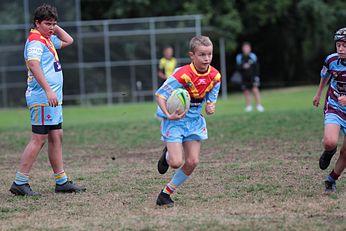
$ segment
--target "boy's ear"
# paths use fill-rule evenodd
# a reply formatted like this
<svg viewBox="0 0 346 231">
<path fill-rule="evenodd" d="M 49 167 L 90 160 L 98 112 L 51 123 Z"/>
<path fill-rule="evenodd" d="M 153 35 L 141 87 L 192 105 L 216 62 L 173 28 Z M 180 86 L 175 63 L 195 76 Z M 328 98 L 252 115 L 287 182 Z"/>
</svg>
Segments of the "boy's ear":
<svg viewBox="0 0 346 231">
<path fill-rule="evenodd" d="M 191 59 L 194 54 L 193 52 L 189 51 L 188 54 Z"/>
</svg>

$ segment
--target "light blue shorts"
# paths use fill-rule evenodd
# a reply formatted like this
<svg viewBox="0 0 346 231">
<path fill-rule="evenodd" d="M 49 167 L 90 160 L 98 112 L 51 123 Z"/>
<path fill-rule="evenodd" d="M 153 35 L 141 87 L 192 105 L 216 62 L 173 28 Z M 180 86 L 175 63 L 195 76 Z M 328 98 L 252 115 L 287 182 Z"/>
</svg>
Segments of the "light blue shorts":
<svg viewBox="0 0 346 231">
<path fill-rule="evenodd" d="M 187 141 L 200 140 L 204 140 L 208 139 L 208 135 L 207 131 L 206 122 L 202 115 L 195 118 L 184 118 L 180 120 L 173 120 L 163 119 L 161 122 L 161 140 L 165 142 L 175 142 L 182 143 Z"/>
<path fill-rule="evenodd" d="M 62 105 L 60 105 L 55 107 L 45 106 L 37 106 L 30 108 L 30 112 L 31 122 L 32 125 L 56 125 L 63 122 L 62 107 Z"/>
<path fill-rule="evenodd" d="M 340 130 L 344 133 L 342 134 L 346 134 L 346 121 L 342 119 L 342 118 L 337 115 L 333 113 L 327 113 L 326 115 L 325 113 L 325 118 L 324 122 L 325 126 L 327 124 L 336 124 L 340 126 Z"/>
</svg>

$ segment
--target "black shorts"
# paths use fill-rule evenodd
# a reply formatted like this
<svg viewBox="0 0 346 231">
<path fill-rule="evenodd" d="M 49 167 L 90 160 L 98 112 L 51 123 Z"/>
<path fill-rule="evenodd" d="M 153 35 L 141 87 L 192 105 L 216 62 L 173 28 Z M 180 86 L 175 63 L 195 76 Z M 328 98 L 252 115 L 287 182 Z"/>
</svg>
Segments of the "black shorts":
<svg viewBox="0 0 346 231">
<path fill-rule="evenodd" d="M 49 133 L 49 131 L 54 130 L 62 129 L 62 123 L 60 123 L 56 125 L 32 125 L 32 132 L 36 134 L 40 134 L 45 135 Z"/>
<path fill-rule="evenodd" d="M 243 89 L 241 90 L 250 90 L 255 87 L 259 87 L 260 85 L 260 78 L 256 76 L 257 77 L 254 77 L 251 81 L 247 82 L 242 82 L 241 88 Z"/>
</svg>

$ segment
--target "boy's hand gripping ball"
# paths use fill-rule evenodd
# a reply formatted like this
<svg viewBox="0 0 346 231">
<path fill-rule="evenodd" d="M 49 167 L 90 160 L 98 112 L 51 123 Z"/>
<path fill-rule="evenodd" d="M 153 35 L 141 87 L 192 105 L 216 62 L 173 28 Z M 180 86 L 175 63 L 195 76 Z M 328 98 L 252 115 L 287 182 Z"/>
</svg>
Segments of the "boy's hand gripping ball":
<svg viewBox="0 0 346 231">
<path fill-rule="evenodd" d="M 172 92 L 170 96 L 167 100 L 167 109 L 170 114 L 177 112 L 178 114 L 182 114 L 183 112 L 188 110 L 190 106 L 190 97 L 189 93 L 185 89 L 179 88 Z"/>
</svg>

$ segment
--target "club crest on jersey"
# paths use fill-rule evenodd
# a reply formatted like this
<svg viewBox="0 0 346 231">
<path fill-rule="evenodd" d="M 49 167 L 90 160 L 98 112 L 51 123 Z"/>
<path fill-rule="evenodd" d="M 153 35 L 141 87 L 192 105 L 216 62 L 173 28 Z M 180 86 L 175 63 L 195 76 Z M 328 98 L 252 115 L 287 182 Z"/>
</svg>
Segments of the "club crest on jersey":
<svg viewBox="0 0 346 231">
<path fill-rule="evenodd" d="M 61 67 L 60 61 L 56 61 L 55 63 L 54 61 L 54 66 L 55 72 L 58 72 L 62 70 Z"/>
<path fill-rule="evenodd" d="M 193 84 L 190 82 L 189 81 L 186 85 L 187 87 L 191 87 Z"/>
</svg>

